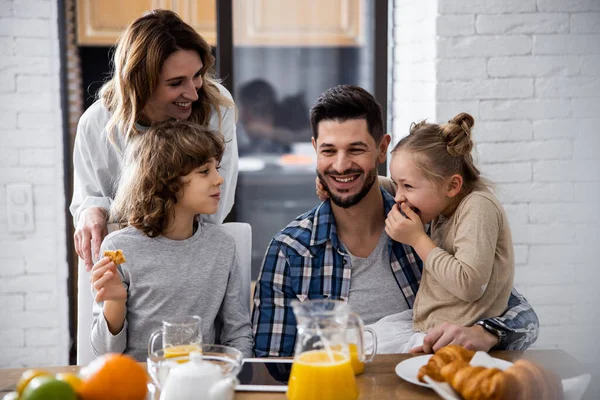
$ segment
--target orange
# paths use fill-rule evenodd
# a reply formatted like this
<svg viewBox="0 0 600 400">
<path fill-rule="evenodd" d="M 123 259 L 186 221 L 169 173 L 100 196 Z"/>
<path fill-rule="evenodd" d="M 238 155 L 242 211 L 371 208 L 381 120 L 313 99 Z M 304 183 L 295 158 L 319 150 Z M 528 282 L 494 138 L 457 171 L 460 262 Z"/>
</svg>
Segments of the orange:
<svg viewBox="0 0 600 400">
<path fill-rule="evenodd" d="M 19 400 L 77 400 L 77 395 L 71 386 L 66 382 L 58 380 L 51 376 L 38 376 L 31 380 L 24 390 Z"/>
<path fill-rule="evenodd" d="M 47 376 L 52 375 L 48 371 L 41 369 L 29 369 L 24 371 L 19 380 L 16 387 L 16 390 L 20 396 L 26 387 L 33 378 L 40 376 Z"/>
<path fill-rule="evenodd" d="M 72 387 L 75 392 L 79 394 L 81 391 L 83 385 L 83 381 L 80 377 L 73 373 L 59 373 L 57 374 L 56 375 L 56 379 L 63 381 L 67 383 Z"/>
<path fill-rule="evenodd" d="M 116 400 L 146 400 L 148 377 L 144 368 L 128 355 L 110 353 L 100 357 L 90 363 L 84 370 L 82 375 L 84 380 L 80 393 L 82 398 L 86 400 L 103 400 L 107 399 Z"/>
</svg>

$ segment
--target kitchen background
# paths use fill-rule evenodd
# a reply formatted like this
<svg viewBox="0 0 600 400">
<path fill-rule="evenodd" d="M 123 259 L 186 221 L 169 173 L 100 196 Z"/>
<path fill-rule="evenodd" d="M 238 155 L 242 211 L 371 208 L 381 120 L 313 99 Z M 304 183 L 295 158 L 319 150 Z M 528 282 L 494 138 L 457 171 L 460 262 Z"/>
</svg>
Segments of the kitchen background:
<svg viewBox="0 0 600 400">
<path fill-rule="evenodd" d="M 249 222 L 253 229 L 252 280 L 257 278 L 264 253 L 272 236 L 298 215 L 312 208 L 319 201 L 314 193 L 315 167 L 308 113 L 312 102 L 326 89 L 339 84 L 355 84 L 373 92 L 374 22 L 374 0 L 321 2 L 314 0 L 306 2 L 273 0 L 269 1 L 233 1 L 233 68 L 234 86 L 231 90 L 239 110 L 237 130 L 240 164 L 235 208 L 228 220 Z M 109 62 L 118 30 L 103 28 L 114 22 L 106 21 L 110 15 L 104 15 L 95 3 L 82 1 L 79 21 L 77 49 L 81 71 L 81 90 L 84 101 L 83 110 L 91 105 L 110 70 Z M 195 28 L 215 47 L 215 0 L 195 2 L 197 9 L 181 7 L 175 9 L 183 16 L 200 14 L 200 6 L 207 7 L 201 13 L 213 15 L 213 24 L 196 22 Z M 131 10 L 131 18 L 135 18 L 141 11 Z M 320 19 L 314 20 L 313 14 L 320 14 Z M 200 21 L 191 16 L 190 21 Z M 81 26 L 89 27 L 82 32 Z"/>
<path fill-rule="evenodd" d="M 600 169 L 600 0 L 398 0 L 389 2 L 388 129 L 396 141 L 406 134 L 410 122 L 424 118 L 443 122 L 462 110 L 474 114 L 479 156 L 483 171 L 496 182 L 511 221 L 517 260 L 516 285 L 536 309 L 542 326 L 536 347 L 560 347 L 590 365 L 599 359 L 598 289 Z M 63 139 L 63 127 L 74 124 L 66 109 L 87 106 L 106 68 L 107 45 L 84 46 L 66 26 L 73 9 L 64 17 L 70 1 L 28 0 L 0 0 L 0 367 L 68 364 L 72 345 L 69 312 L 72 271 L 67 244 L 73 223 L 64 213 L 70 197 L 65 163 L 70 163 L 70 142 Z M 297 214 L 314 206 L 314 175 L 306 112 L 319 93 L 337 83 L 355 83 L 374 91 L 374 49 L 377 38 L 371 34 L 379 22 L 372 12 L 376 0 L 327 1 L 338 27 L 355 20 L 357 30 L 345 29 L 345 42 L 327 42 L 318 36 L 303 43 L 273 44 L 272 37 L 235 40 L 235 30 L 246 25 L 234 22 L 234 96 L 240 109 L 240 125 L 251 123 L 261 116 L 259 107 L 243 120 L 244 84 L 265 95 L 260 102 L 279 105 L 265 108 L 283 110 L 286 117 L 268 116 L 273 126 L 288 134 L 288 143 L 257 143 L 239 151 L 243 155 L 234 218 L 251 222 L 254 229 L 254 264 L 259 263 L 268 238 Z M 71 66 L 69 74 L 81 73 L 81 80 L 61 88 L 61 63 Z M 360 7 L 361 13 L 340 23 L 340 9 L 352 17 L 352 6 Z M 59 43 L 76 43 L 61 61 Z M 278 21 L 272 8 L 262 21 Z M 242 3 L 258 7 L 268 1 L 247 1 Z"/>
</svg>

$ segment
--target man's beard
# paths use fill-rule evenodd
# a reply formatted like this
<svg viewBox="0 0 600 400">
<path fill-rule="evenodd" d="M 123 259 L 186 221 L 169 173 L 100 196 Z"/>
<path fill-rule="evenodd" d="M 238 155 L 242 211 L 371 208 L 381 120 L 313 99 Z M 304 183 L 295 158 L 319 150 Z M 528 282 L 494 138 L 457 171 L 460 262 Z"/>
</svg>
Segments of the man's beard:
<svg viewBox="0 0 600 400">
<path fill-rule="evenodd" d="M 359 203 L 368 193 L 377 179 L 378 176 L 377 165 L 370 170 L 366 176 L 365 181 L 360 191 L 356 194 L 344 198 L 333 193 L 327 185 L 324 176 L 317 169 L 317 174 L 326 192 L 328 193 L 329 197 L 334 204 L 345 209 L 353 206 Z M 325 171 L 325 175 L 335 176 L 344 175 L 348 175 L 354 173 L 360 173 L 364 171 L 354 169 L 345 171 L 341 173 L 332 174 Z"/>
</svg>

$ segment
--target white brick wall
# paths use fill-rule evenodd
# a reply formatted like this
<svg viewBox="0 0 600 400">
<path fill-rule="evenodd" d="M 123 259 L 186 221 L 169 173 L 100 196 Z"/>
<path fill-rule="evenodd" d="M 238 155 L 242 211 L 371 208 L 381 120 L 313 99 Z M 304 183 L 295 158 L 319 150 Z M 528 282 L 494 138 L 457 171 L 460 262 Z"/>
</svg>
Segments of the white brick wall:
<svg viewBox="0 0 600 400">
<path fill-rule="evenodd" d="M 67 273 L 65 233 L 61 106 L 60 99 L 58 30 L 56 2 L 48 0 L 0 0 L 0 368 L 39 365 L 63 365 L 68 363 L 69 338 L 66 277 Z M 8 233 L 6 185 L 11 183 L 29 183 L 33 185 L 34 210 L 34 231 L 26 234 Z"/>
<path fill-rule="evenodd" d="M 424 118 L 435 113 L 436 104 L 434 100 L 436 95 L 435 74 L 436 68 L 435 61 L 437 0 L 398 0 L 394 12 L 394 29 L 393 33 L 394 41 L 394 60 L 392 102 L 392 126 L 399 126 L 408 127 L 415 118 Z M 411 93 L 410 98 L 403 93 Z"/>
<path fill-rule="evenodd" d="M 503 201 L 510 220 L 515 244 L 516 272 L 515 285 L 531 302 L 541 321 L 541 331 L 536 347 L 561 347 L 584 362 L 597 362 L 600 348 L 595 339 L 600 331 L 597 321 L 600 277 L 598 270 L 600 219 L 600 0 L 429 0 L 426 5 L 430 10 L 437 9 L 438 15 L 426 14 L 435 22 L 419 23 L 423 16 L 410 1 L 394 1 L 394 40 L 393 125 L 394 143 L 406 134 L 410 122 L 427 117 L 433 121 L 444 122 L 460 111 L 468 111 L 476 118 L 475 133 L 479 163 L 483 172 L 498 184 L 498 197 Z M 409 82 L 415 78 L 410 72 L 417 70 L 420 86 Z M 416 31 L 423 42 L 411 41 Z M 430 67 L 423 68 L 424 59 Z"/>
</svg>

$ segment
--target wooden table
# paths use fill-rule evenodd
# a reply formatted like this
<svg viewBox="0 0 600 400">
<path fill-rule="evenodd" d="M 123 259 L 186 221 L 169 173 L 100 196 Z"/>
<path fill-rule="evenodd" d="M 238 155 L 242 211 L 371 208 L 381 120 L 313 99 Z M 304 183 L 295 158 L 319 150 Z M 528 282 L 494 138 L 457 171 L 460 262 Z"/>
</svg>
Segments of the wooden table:
<svg viewBox="0 0 600 400">
<path fill-rule="evenodd" d="M 403 380 L 396 375 L 394 369 L 399 362 L 414 356 L 409 354 L 396 354 L 394 355 L 378 355 L 372 363 L 366 365 L 365 373 L 357 377 L 357 382 L 360 394 L 359 399 L 440 399 L 431 389 L 417 386 Z M 557 373 L 562 379 L 578 375 L 585 372 L 582 364 L 562 350 L 529 350 L 524 352 L 516 351 L 504 351 L 490 352 L 492 356 L 513 362 L 520 358 L 531 360 Z M 5 369 L 0 371 L 0 396 L 15 389 L 15 385 L 24 369 Z M 281 400 L 286 399 L 285 393 L 263 393 L 237 392 L 235 398 L 237 400 Z M 79 366 L 47 367 L 46 369 L 52 372 L 75 372 L 79 371 Z M 593 398 L 589 388 L 587 394 L 584 398 Z"/>
</svg>

